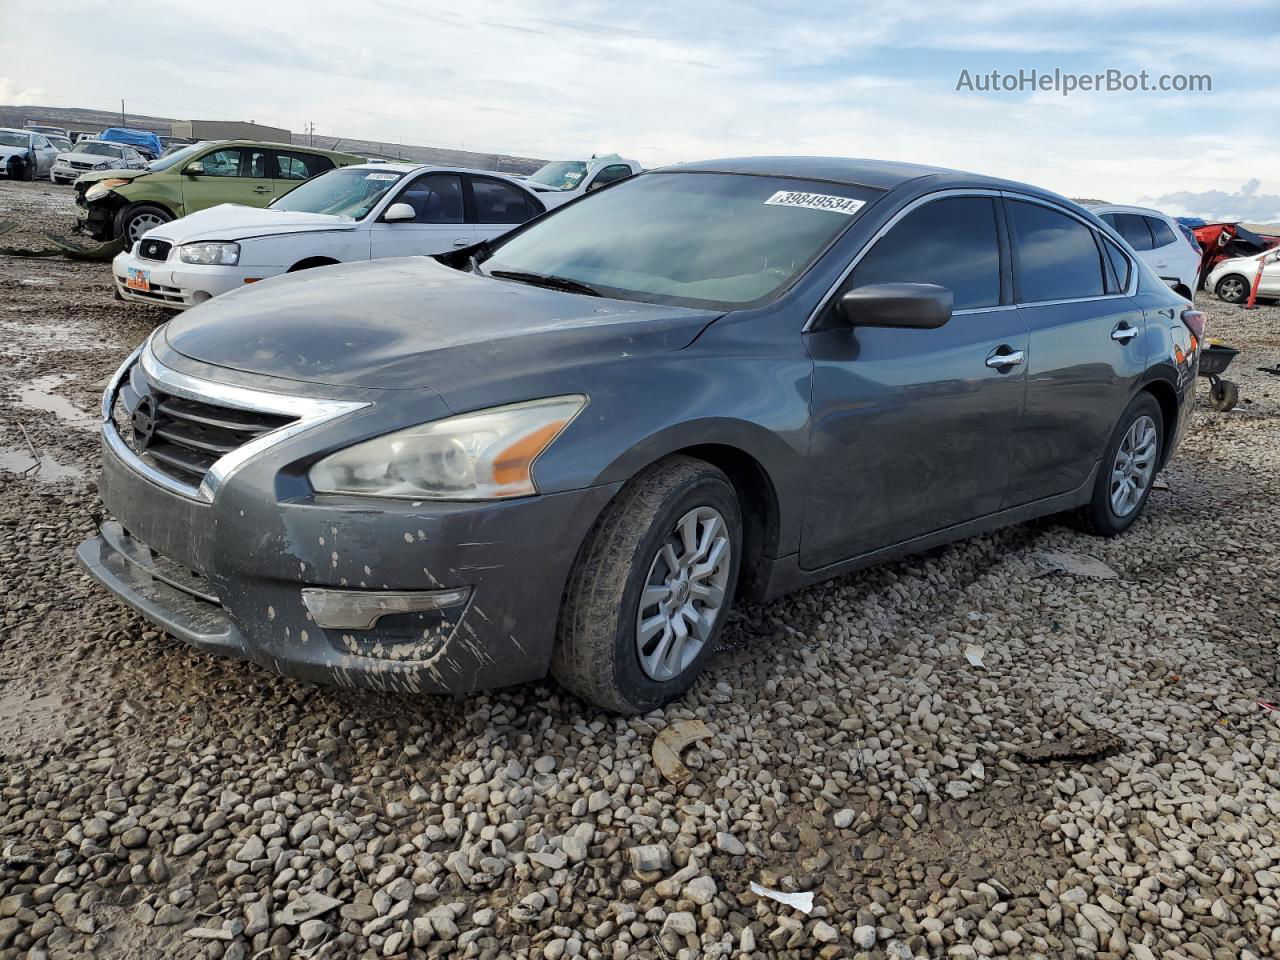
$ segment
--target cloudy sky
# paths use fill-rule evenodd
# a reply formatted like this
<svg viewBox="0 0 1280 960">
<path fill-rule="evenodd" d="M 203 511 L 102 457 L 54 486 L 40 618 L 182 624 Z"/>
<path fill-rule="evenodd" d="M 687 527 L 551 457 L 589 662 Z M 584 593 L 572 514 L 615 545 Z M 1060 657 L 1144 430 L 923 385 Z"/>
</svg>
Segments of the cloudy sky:
<svg viewBox="0 0 1280 960">
<path fill-rule="evenodd" d="M 251 119 L 300 131 L 309 120 L 323 133 L 561 158 L 615 150 L 650 165 L 728 155 L 827 154 L 907 160 L 968 169 L 1030 181 L 1075 197 L 1154 202 L 1175 213 L 1280 221 L 1280 23 L 1273 0 L 1233 0 L 1230 17 L 1217 15 L 1201 0 L 967 0 L 957 3 L 886 0 L 745 3 L 593 0 L 501 0 L 478 5 L 402 0 L 186 3 L 173 0 L 0 0 L 0 102 L 112 108 L 124 96 L 131 111 L 187 118 Z M 1056 69 L 1072 73 L 1210 74 L 1213 92 L 957 92 L 960 75 Z"/>
</svg>

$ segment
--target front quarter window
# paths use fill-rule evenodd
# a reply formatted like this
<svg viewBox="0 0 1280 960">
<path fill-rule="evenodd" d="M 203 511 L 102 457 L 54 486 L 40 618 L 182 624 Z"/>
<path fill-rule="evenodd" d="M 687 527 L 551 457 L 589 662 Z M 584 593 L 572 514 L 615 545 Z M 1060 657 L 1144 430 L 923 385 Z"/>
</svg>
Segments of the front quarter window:
<svg viewBox="0 0 1280 960">
<path fill-rule="evenodd" d="M 485 273 L 534 274 L 571 280 L 616 298 L 697 306 L 730 307 L 765 301 L 786 289 L 854 222 L 863 205 L 879 193 L 866 188 L 785 178 L 716 173 L 669 173 L 642 174 L 555 212 L 501 243 L 482 265 Z"/>
</svg>

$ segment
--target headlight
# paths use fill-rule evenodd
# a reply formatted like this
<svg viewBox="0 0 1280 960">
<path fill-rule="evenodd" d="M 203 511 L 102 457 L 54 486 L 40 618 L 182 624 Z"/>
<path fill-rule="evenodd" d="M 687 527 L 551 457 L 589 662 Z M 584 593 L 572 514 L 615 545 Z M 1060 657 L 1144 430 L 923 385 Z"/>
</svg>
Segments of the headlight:
<svg viewBox="0 0 1280 960">
<path fill-rule="evenodd" d="M 180 260 L 185 263 L 211 265 L 237 265 L 240 250 L 239 243 L 215 242 L 184 244 L 178 248 Z"/>
<path fill-rule="evenodd" d="M 85 194 L 85 201 L 94 201 L 104 196 L 114 187 L 130 182 L 129 180 L 120 178 L 112 178 L 100 181 L 87 188 Z"/>
<path fill-rule="evenodd" d="M 538 492 L 530 474 L 533 463 L 585 406 L 587 397 L 570 395 L 498 407 L 411 427 L 355 445 L 325 458 L 311 468 L 309 478 L 316 492 L 414 499 L 483 500 L 525 496 Z"/>
<path fill-rule="evenodd" d="M 97 170 L 104 170 L 112 168 L 109 162 L 104 161 L 104 162 L 95 163 L 92 169 Z"/>
</svg>

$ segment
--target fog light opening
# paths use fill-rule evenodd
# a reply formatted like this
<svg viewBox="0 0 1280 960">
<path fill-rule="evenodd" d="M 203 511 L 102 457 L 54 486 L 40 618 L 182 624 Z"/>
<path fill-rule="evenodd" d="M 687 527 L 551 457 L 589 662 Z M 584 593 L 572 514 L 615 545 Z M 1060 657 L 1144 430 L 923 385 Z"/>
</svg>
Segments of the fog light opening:
<svg viewBox="0 0 1280 960">
<path fill-rule="evenodd" d="M 195 291 L 192 298 L 194 303 L 202 303 L 210 299 L 211 299 L 211 294 L 205 291 Z"/>
<path fill-rule="evenodd" d="M 364 630 L 373 628 L 381 617 L 393 614 L 438 611 L 465 604 L 471 594 L 469 586 L 429 591 L 356 591 L 319 588 L 303 588 L 302 594 L 303 601 L 314 622 L 321 628 Z"/>
</svg>

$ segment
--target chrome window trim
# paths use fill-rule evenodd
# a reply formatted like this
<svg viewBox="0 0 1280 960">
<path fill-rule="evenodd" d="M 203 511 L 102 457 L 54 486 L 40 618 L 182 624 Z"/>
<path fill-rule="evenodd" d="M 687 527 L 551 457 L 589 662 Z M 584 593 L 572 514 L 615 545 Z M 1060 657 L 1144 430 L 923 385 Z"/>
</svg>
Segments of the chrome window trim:
<svg viewBox="0 0 1280 960">
<path fill-rule="evenodd" d="M 951 188 L 927 194 L 912 201 L 891 217 L 864 245 L 819 300 L 818 304 L 811 312 L 801 332 L 810 332 L 820 313 L 826 308 L 835 292 L 842 286 L 864 256 L 906 215 L 921 206 L 940 199 L 959 196 L 982 196 L 1025 201 L 1035 203 L 1069 216 L 1114 243 L 1115 239 L 1103 231 L 1099 231 L 1098 226 L 1059 204 L 1026 194 L 1012 191 L 988 188 Z M 1122 244 L 1116 243 L 1117 247 L 1130 263 L 1130 282 L 1126 292 L 1098 296 L 1047 301 L 1017 302 L 986 307 L 968 308 L 952 312 L 954 316 L 1030 307 L 1133 297 L 1137 291 L 1137 265 Z M 1008 242 L 1011 250 L 1016 239 L 1011 234 Z"/>
<path fill-rule="evenodd" d="M 107 446 L 132 469 L 157 485 L 190 499 L 211 503 L 217 492 L 235 472 L 256 455 L 311 428 L 370 405 L 366 402 L 317 399 L 284 395 L 196 378 L 161 366 L 150 348 L 156 332 L 120 366 L 104 393 L 102 411 L 102 435 Z M 167 393 L 184 398 L 247 411 L 297 417 L 294 422 L 262 435 L 218 459 L 209 469 L 198 488 L 177 480 L 147 464 L 126 444 L 115 426 L 113 412 L 116 394 L 123 379 L 137 359 L 148 379 Z"/>
</svg>

